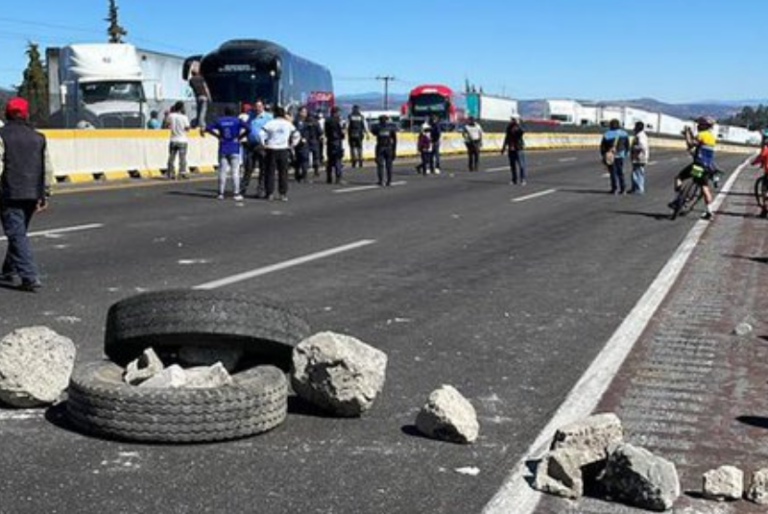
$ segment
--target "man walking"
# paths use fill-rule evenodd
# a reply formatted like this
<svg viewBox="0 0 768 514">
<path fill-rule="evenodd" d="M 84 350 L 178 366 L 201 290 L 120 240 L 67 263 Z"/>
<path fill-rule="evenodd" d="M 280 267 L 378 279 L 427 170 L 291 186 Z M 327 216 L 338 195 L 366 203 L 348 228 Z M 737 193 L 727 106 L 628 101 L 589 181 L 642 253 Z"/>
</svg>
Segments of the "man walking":
<svg viewBox="0 0 768 514">
<path fill-rule="evenodd" d="M 301 107 L 298 112 L 298 116 L 295 122 L 295 126 L 300 136 L 299 142 L 295 149 L 295 158 L 294 162 L 295 170 L 295 178 L 297 183 L 306 182 L 308 178 L 309 163 L 311 154 L 310 145 L 310 140 L 315 137 L 313 130 L 314 125 L 310 121 L 307 107 Z"/>
<path fill-rule="evenodd" d="M 645 131 L 645 123 L 638 121 L 635 126 L 634 131 L 635 136 L 633 140 L 631 149 L 632 171 L 632 187 L 630 191 L 631 194 L 637 194 L 641 195 L 645 193 L 645 168 L 649 160 L 649 144 L 648 137 Z"/>
<path fill-rule="evenodd" d="M 206 131 L 219 139 L 219 158 L 218 181 L 219 190 L 218 199 L 223 201 L 226 190 L 227 176 L 231 173 L 233 184 L 233 195 L 235 201 L 242 201 L 240 182 L 240 169 L 241 149 L 240 140 L 246 136 L 249 129 L 248 125 L 237 116 L 234 109 L 230 107 L 225 107 L 224 116 L 206 127 Z"/>
<path fill-rule="evenodd" d="M 35 292 L 42 287 L 37 268 L 34 262 L 27 234 L 33 215 L 46 209 L 53 180 L 53 172 L 45 138 L 28 124 L 29 108 L 27 100 L 17 97 L 9 100 L 6 107 L 6 125 L 0 129 L 0 219 L 8 243 L 6 256 L 2 266 L 2 282 L 14 284 L 18 276 L 21 280 L 20 289 L 29 292 Z"/>
<path fill-rule="evenodd" d="M 208 106 L 211 99 L 210 91 L 206 83 L 204 78 L 200 73 L 198 68 L 193 68 L 191 72 L 191 76 L 189 80 L 189 85 L 193 92 L 196 102 L 196 112 L 195 127 L 199 127 L 202 133 L 206 125 L 206 121 Z"/>
<path fill-rule="evenodd" d="M 264 176 L 266 169 L 266 151 L 261 136 L 261 130 L 266 124 L 273 119 L 272 114 L 266 111 L 265 105 L 262 100 L 258 100 L 254 103 L 250 121 L 250 129 L 248 134 L 247 147 L 249 154 L 241 183 L 241 195 L 245 195 L 250 184 L 254 172 L 257 166 L 259 171 L 257 190 L 256 197 L 262 197 L 264 193 Z"/>
<path fill-rule="evenodd" d="M 169 149 L 169 158 L 167 168 L 167 178 L 171 180 L 178 179 L 175 166 L 177 155 L 179 162 L 179 168 L 182 178 L 187 178 L 188 131 L 190 130 L 190 122 L 185 113 L 184 102 L 178 101 L 173 106 L 166 122 L 171 134 Z"/>
<path fill-rule="evenodd" d="M 524 131 L 516 117 L 512 117 L 506 129 L 501 154 L 508 152 L 508 156 L 511 173 L 511 184 L 516 185 L 519 183 L 526 186 L 526 165 L 524 151 Z M 518 174 L 518 167 L 519 169 L 519 177 Z"/>
<path fill-rule="evenodd" d="M 363 167 L 363 140 L 368 134 L 367 122 L 362 114 L 358 105 L 354 105 L 351 113 L 348 118 L 347 128 L 350 151 L 351 156 L 352 168 L 359 167 Z"/>
<path fill-rule="evenodd" d="M 479 164 L 480 152 L 483 142 L 483 133 L 482 128 L 476 121 L 474 117 L 470 117 L 463 130 L 464 139 L 468 154 L 468 164 L 470 172 L 475 172 L 479 170 Z"/>
<path fill-rule="evenodd" d="M 344 141 L 344 131 L 340 114 L 340 107 L 334 107 L 331 112 L 331 117 L 325 121 L 325 137 L 327 145 L 327 159 L 326 172 L 328 184 L 334 183 L 341 184 L 343 175 Z"/>
<path fill-rule="evenodd" d="M 373 133 L 376 138 L 376 158 L 378 182 L 378 186 L 391 186 L 392 181 L 393 163 L 396 158 L 397 146 L 397 129 L 395 125 L 390 122 L 387 115 L 380 116 L 378 124 L 373 129 Z"/>
<path fill-rule="evenodd" d="M 261 138 L 266 149 L 267 166 L 264 181 L 266 198 L 270 200 L 278 199 L 282 201 L 288 201 L 288 172 L 290 165 L 290 151 L 298 144 L 300 136 L 295 127 L 290 121 L 283 107 L 275 107 L 275 118 L 267 123 L 261 130 Z M 279 197 L 274 197 L 275 173 L 277 172 Z"/>
<path fill-rule="evenodd" d="M 626 131 L 622 129 L 619 120 L 614 119 L 609 122 L 609 130 L 605 133 L 601 143 L 600 149 L 604 165 L 607 167 L 610 175 L 611 189 L 611 194 L 626 194 L 625 178 L 624 173 L 624 164 L 629 148 L 629 137 Z"/>
<path fill-rule="evenodd" d="M 432 115 L 430 125 L 430 135 L 432 142 L 432 163 L 434 171 L 434 174 L 440 174 L 441 161 L 440 157 L 441 157 L 440 153 L 442 134 L 442 129 L 440 121 L 437 115 Z"/>
</svg>

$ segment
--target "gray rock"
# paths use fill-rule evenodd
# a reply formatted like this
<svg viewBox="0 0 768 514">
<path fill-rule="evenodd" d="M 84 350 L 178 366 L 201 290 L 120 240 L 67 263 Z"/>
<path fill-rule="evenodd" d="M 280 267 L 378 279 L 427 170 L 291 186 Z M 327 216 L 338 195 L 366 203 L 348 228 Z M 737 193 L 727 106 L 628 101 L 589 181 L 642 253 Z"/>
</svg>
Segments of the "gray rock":
<svg viewBox="0 0 768 514">
<path fill-rule="evenodd" d="M 145 350 L 141 356 L 128 364 L 124 377 L 125 384 L 133 385 L 138 385 L 163 371 L 164 367 L 163 363 L 152 348 Z"/>
<path fill-rule="evenodd" d="M 185 388 L 213 388 L 231 385 L 234 383 L 232 378 L 221 362 L 209 367 L 203 367 L 191 368 L 184 371 L 186 378 Z"/>
<path fill-rule="evenodd" d="M 416 427 L 423 434 L 436 439 L 463 444 L 473 443 L 477 438 L 479 433 L 479 425 L 475 409 L 468 400 L 461 395 L 455 388 L 449 385 L 444 385 L 430 394 L 426 403 L 418 414 L 416 420 Z"/>
<path fill-rule="evenodd" d="M 744 473 L 739 469 L 732 466 L 722 466 L 722 467 L 709 471 L 703 475 L 703 494 L 705 498 L 723 501 L 732 501 L 741 499 L 744 492 Z"/>
<path fill-rule="evenodd" d="M 189 346 L 185 347 L 181 347 L 178 353 L 179 363 L 186 367 L 191 367 L 212 366 L 217 363 L 221 363 L 227 371 L 231 373 L 235 371 L 240 360 L 244 354 L 244 350 L 240 348 L 214 347 L 202 347 Z"/>
<path fill-rule="evenodd" d="M 349 336 L 328 332 L 314 335 L 300 343 L 293 351 L 291 379 L 294 390 L 304 400 L 322 409 L 343 417 L 356 417 L 361 415 L 372 407 L 374 401 L 383 388 L 386 373 L 387 357 L 383 352 Z"/>
<path fill-rule="evenodd" d="M 69 339 L 46 327 L 21 328 L 9 334 L 0 341 L 0 400 L 12 406 L 26 408 L 51 404 L 58 400 L 67 387 L 74 367 L 76 352 L 75 344 Z"/>
<path fill-rule="evenodd" d="M 607 459 L 608 455 L 608 449 L 611 445 L 623 442 L 624 432 L 620 419 L 614 413 L 604 413 L 591 416 L 580 421 L 572 423 L 559 429 L 555 434 L 550 450 L 565 449 L 572 449 L 582 452 L 581 458 L 582 466 Z"/>
<path fill-rule="evenodd" d="M 570 499 L 579 499 L 583 494 L 584 485 L 580 457 L 584 453 L 571 449 L 557 449 L 547 453 L 537 466 L 533 484 L 534 488 L 542 492 Z"/>
<path fill-rule="evenodd" d="M 746 495 L 747 500 L 760 505 L 768 505 L 768 468 L 765 468 L 753 473 L 751 479 L 749 488 Z"/>
<path fill-rule="evenodd" d="M 743 322 L 738 324 L 734 330 L 734 334 L 738 336 L 744 336 L 748 335 L 753 332 L 754 328 L 749 322 Z"/>
<path fill-rule="evenodd" d="M 149 379 L 141 383 L 138 387 L 143 388 L 180 388 L 185 387 L 187 380 L 185 371 L 178 365 L 173 365 L 166 368 L 161 372 Z"/>
<path fill-rule="evenodd" d="M 674 503 L 680 495 L 680 484 L 676 468 L 674 464 L 644 449 L 624 443 L 611 445 L 605 469 L 599 479 L 600 484 L 603 488 L 608 499 L 622 502 L 637 507 L 655 511 L 664 511 L 672 508 Z"/>
</svg>

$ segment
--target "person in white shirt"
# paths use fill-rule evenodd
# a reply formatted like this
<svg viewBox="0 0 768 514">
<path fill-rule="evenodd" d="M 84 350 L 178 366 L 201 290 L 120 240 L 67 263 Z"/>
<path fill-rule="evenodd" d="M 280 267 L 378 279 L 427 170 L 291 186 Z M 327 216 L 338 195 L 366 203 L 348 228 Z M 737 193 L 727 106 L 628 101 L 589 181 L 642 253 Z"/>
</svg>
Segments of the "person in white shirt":
<svg viewBox="0 0 768 514">
<path fill-rule="evenodd" d="M 173 180 L 179 179 L 175 169 L 176 157 L 178 156 L 180 173 L 182 178 L 188 178 L 187 174 L 188 132 L 191 127 L 190 121 L 185 113 L 184 103 L 180 101 L 174 104 L 166 120 L 167 126 L 171 133 L 169 149 L 169 156 L 167 174 L 167 178 Z"/>
<path fill-rule="evenodd" d="M 637 122 L 634 129 L 635 136 L 632 142 L 631 149 L 632 171 L 632 186 L 629 194 L 637 194 L 642 195 L 645 191 L 645 168 L 649 160 L 649 153 L 650 151 L 648 137 L 645 131 L 645 124 L 642 122 Z"/>
<path fill-rule="evenodd" d="M 464 141 L 467 148 L 469 160 L 469 172 L 478 171 L 479 167 L 479 162 L 480 152 L 483 142 L 483 131 L 481 126 L 476 121 L 474 117 L 470 117 L 463 130 Z"/>
<path fill-rule="evenodd" d="M 275 183 L 275 174 L 277 173 L 279 200 L 288 201 L 288 175 L 291 158 L 291 151 L 299 142 L 301 137 L 283 107 L 276 107 L 274 113 L 275 118 L 264 125 L 260 132 L 261 138 L 267 151 L 266 162 L 266 174 L 264 183 L 266 198 L 270 200 L 276 199 L 274 195 Z"/>
</svg>

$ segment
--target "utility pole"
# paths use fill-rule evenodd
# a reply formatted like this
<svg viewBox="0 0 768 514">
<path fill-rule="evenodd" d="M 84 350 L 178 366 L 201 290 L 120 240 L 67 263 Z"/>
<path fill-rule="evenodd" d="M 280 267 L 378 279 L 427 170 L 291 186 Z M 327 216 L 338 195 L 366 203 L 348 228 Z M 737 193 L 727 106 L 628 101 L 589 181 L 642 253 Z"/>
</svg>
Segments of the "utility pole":
<svg viewBox="0 0 768 514">
<path fill-rule="evenodd" d="M 389 110 L 389 97 L 388 99 L 389 91 L 389 82 L 396 80 L 394 76 L 379 76 L 375 79 L 384 82 L 384 109 L 385 111 Z"/>
</svg>

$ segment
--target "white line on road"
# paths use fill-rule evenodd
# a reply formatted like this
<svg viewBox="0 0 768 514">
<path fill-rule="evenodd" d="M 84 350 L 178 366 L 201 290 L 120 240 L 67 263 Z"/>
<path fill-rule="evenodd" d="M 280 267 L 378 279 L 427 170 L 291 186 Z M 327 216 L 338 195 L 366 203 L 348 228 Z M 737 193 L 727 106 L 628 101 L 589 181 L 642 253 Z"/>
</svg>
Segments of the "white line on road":
<svg viewBox="0 0 768 514">
<path fill-rule="evenodd" d="M 512 199 L 512 203 L 517 203 L 522 202 L 533 199 L 548 195 L 556 192 L 558 189 L 550 189 L 528 195 Z"/>
<path fill-rule="evenodd" d="M 382 186 L 374 185 L 370 185 L 366 186 L 359 186 L 351 187 L 340 189 L 333 190 L 333 193 L 340 194 L 358 192 L 371 190 L 382 189 Z M 391 183 L 391 186 L 401 186 L 406 184 L 406 181 L 396 181 Z"/>
<path fill-rule="evenodd" d="M 578 160 L 578 158 L 574 157 L 570 157 L 566 158 L 562 158 L 558 159 L 558 162 L 565 163 L 570 162 L 574 162 Z"/>
<path fill-rule="evenodd" d="M 651 161 L 647 163 L 647 166 L 653 166 L 658 164 L 658 162 L 656 161 Z"/>
<path fill-rule="evenodd" d="M 28 233 L 28 237 L 42 237 L 67 233 L 74 232 L 83 231 L 101 228 L 105 225 L 101 224 L 88 224 L 78 226 L 66 227 L 58 229 L 53 229 Z M 8 240 L 6 236 L 0 237 L 0 241 Z"/>
<path fill-rule="evenodd" d="M 505 171 L 510 169 L 509 166 L 502 166 L 504 167 L 500 167 L 492 168 L 484 170 L 486 174 L 487 173 L 494 173 L 502 171 Z"/>
<path fill-rule="evenodd" d="M 597 406 L 624 362 L 680 274 L 710 222 L 701 220 L 694 226 L 646 292 L 609 340 L 603 349 L 568 395 L 553 417 L 517 463 L 512 473 L 484 509 L 482 514 L 530 514 L 534 512 L 541 498 L 541 494 L 533 490 L 525 479 L 528 473 L 527 462 L 541 456 L 546 450 L 556 429 L 590 415 Z M 733 173 L 713 204 L 713 209 L 718 209 L 737 178 L 750 161 L 746 161 Z"/>
<path fill-rule="evenodd" d="M 607 178 L 610 177 L 610 173 L 603 173 L 602 176 L 603 178 Z"/>
<path fill-rule="evenodd" d="M 16 410 L 4 410 L 0 411 L 0 421 L 25 420 L 32 419 L 36 419 L 44 417 L 45 411 L 44 409 L 20 409 Z"/>
<path fill-rule="evenodd" d="M 265 275 L 336 255 L 371 245 L 377 242 L 374 240 L 362 240 L 353 243 L 322 251 L 253 270 L 238 274 L 218 280 L 199 285 L 193 288 L 199 290 L 211 290 L 220 288 Z"/>
</svg>

